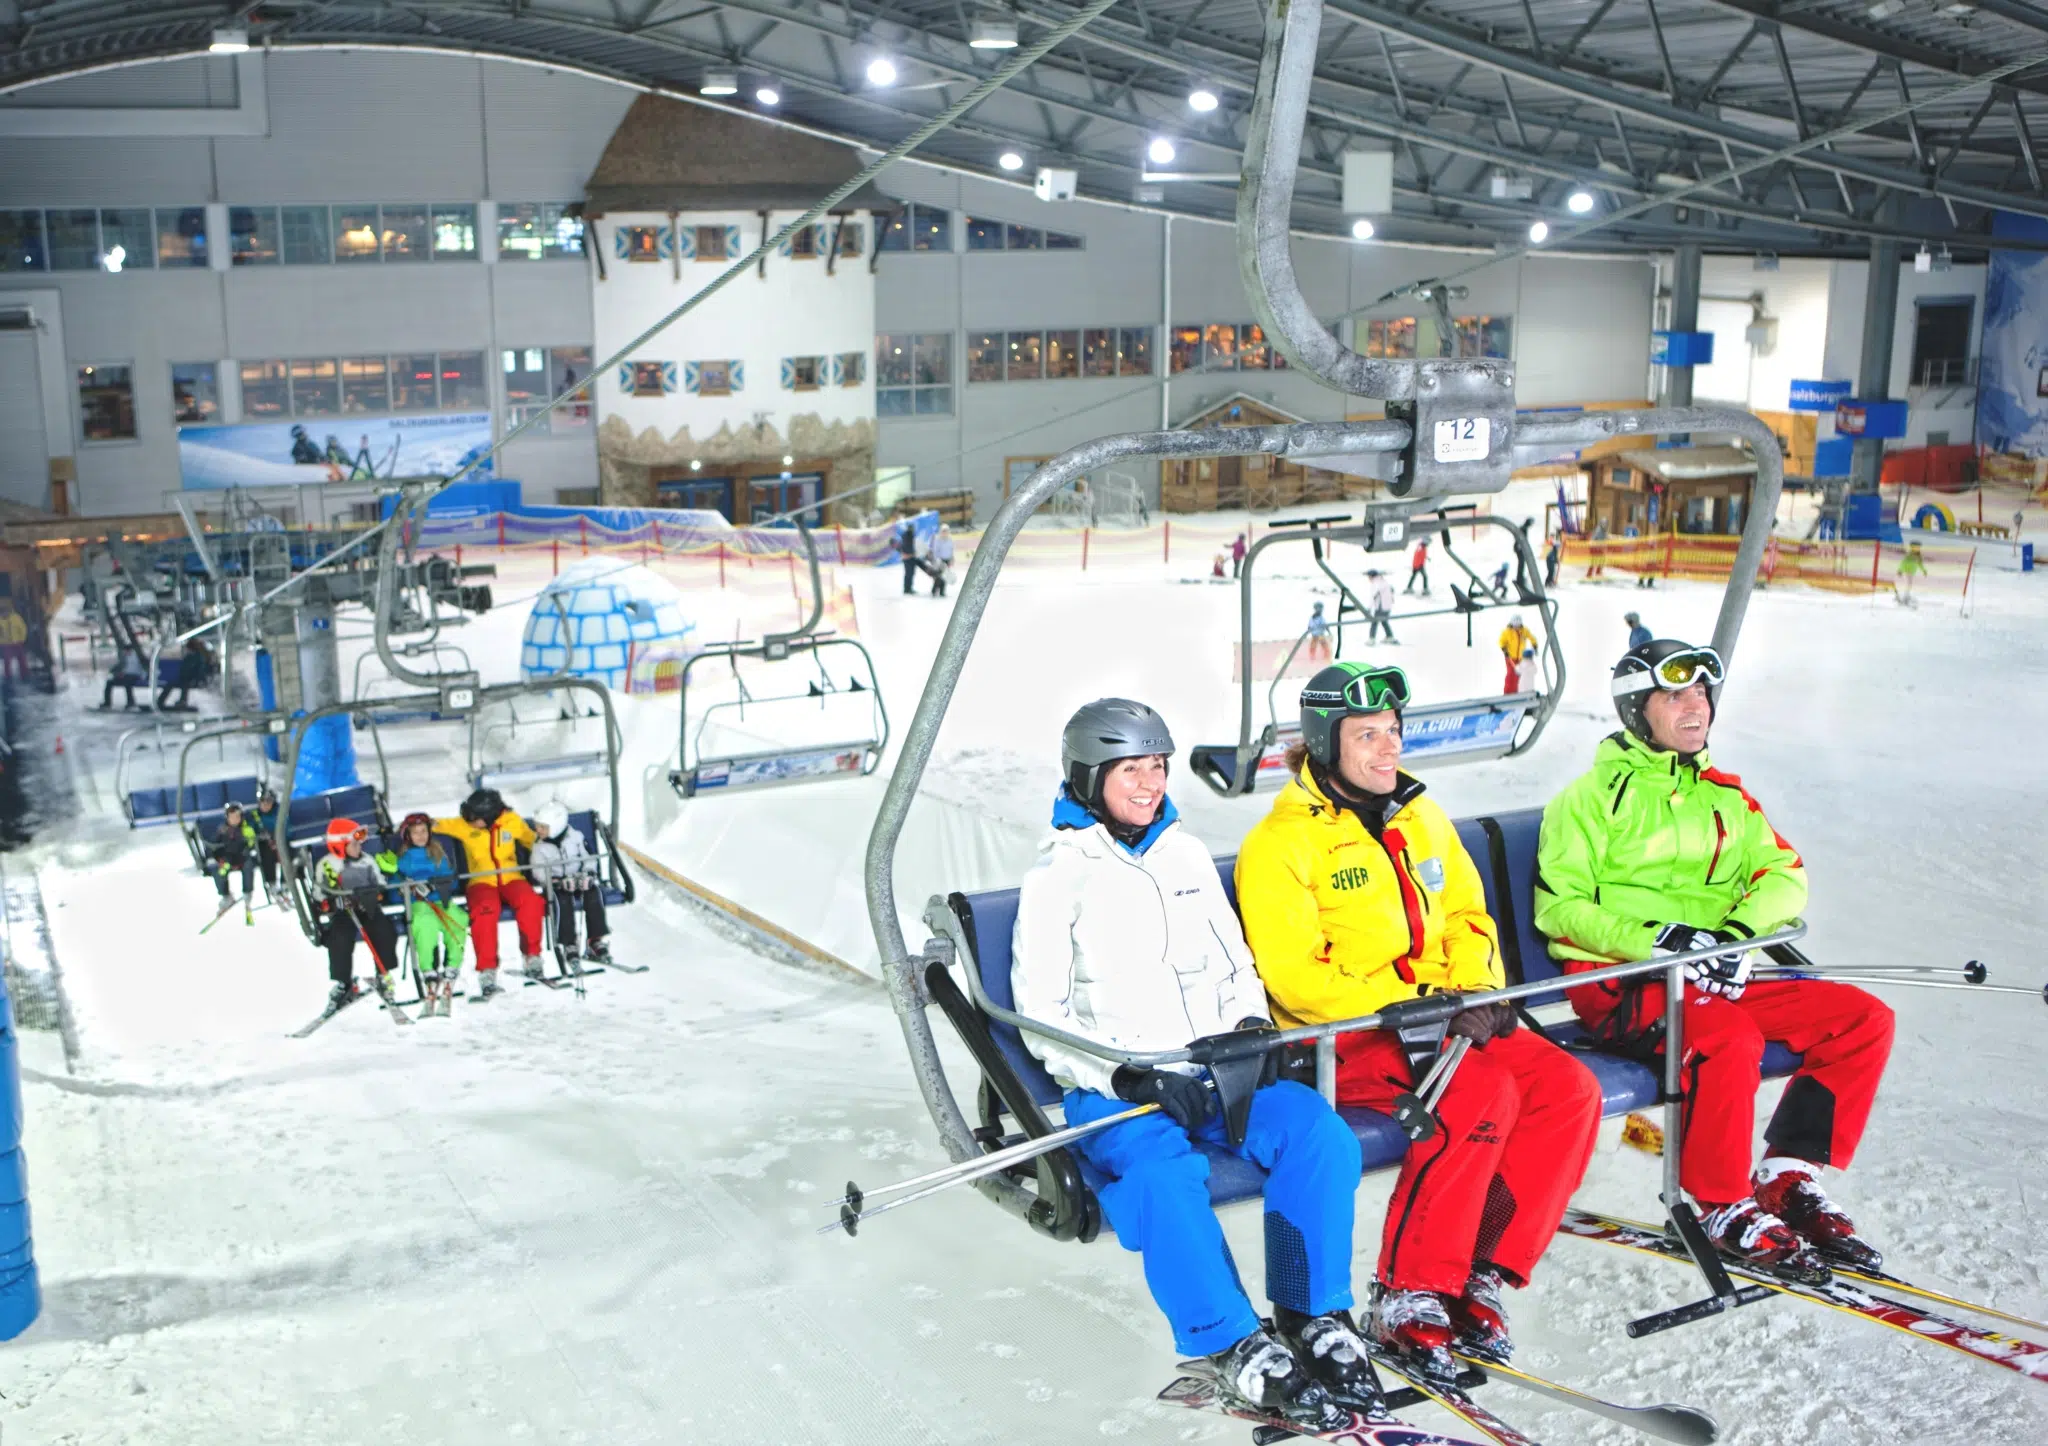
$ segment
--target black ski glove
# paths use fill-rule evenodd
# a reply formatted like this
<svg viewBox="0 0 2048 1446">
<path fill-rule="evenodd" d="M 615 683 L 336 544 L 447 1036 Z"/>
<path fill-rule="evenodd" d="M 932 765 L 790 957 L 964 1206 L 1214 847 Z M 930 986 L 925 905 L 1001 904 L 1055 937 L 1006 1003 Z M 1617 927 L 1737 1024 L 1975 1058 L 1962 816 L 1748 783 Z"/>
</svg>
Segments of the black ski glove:
<svg viewBox="0 0 2048 1446">
<path fill-rule="evenodd" d="M 1189 1131 L 1195 1130 L 1213 1116 L 1217 1107 L 1214 1094 L 1204 1082 L 1194 1076 L 1123 1064 L 1117 1068 L 1112 1078 L 1112 1090 L 1119 1099 L 1135 1104 L 1157 1104 L 1161 1111 Z"/>
<path fill-rule="evenodd" d="M 1452 1017 L 1447 1026 L 1447 1034 L 1466 1038 L 1477 1046 L 1513 1033 L 1519 1026 L 1519 1018 L 1511 1002 L 1496 1003 L 1476 1005 L 1461 1011 Z"/>
<path fill-rule="evenodd" d="M 1684 966 L 1687 976 L 1695 986 L 1705 992 L 1733 999 L 1739 998 L 1746 989 L 1754 967 L 1752 957 L 1746 949 L 1691 961 Z M 1731 931 L 1709 929 L 1674 923 L 1660 927 L 1655 940 L 1655 952 L 1661 954 L 1686 952 L 1716 944 L 1740 944 L 1746 942 L 1744 936 Z"/>
</svg>

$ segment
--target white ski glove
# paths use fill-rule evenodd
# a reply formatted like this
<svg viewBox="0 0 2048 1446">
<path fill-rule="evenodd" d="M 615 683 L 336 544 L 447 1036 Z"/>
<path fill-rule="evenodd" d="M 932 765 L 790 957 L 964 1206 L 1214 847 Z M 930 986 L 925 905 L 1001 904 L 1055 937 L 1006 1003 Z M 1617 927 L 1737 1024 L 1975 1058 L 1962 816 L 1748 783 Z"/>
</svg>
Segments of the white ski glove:
<svg viewBox="0 0 2048 1446">
<path fill-rule="evenodd" d="M 1684 967 L 1687 978 L 1701 991 L 1734 1000 L 1741 997 L 1752 977 L 1754 966 L 1751 951 L 1737 950 L 1687 962 Z M 1656 936 L 1654 952 L 1660 955 L 1684 953 L 1711 945 L 1743 942 L 1740 935 L 1675 923 L 1662 926 Z"/>
</svg>

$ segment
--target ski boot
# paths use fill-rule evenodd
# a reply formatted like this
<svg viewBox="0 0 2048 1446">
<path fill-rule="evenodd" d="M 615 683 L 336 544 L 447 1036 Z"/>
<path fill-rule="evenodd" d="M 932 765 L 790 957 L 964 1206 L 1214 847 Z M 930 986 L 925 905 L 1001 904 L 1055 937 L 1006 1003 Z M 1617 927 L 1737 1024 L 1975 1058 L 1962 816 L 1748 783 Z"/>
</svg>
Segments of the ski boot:
<svg viewBox="0 0 2048 1446">
<path fill-rule="evenodd" d="M 1427 1290 L 1402 1290 L 1380 1285 L 1374 1302 L 1370 1330 L 1375 1341 L 1406 1365 L 1433 1382 L 1454 1386 L 1462 1371 L 1450 1348 L 1457 1336 L 1442 1296 Z"/>
<path fill-rule="evenodd" d="M 599 965 L 605 965 L 611 962 L 609 953 L 608 936 L 590 941 L 584 956 L 588 962 Z"/>
<path fill-rule="evenodd" d="M 1456 1350 L 1503 1365 L 1508 1364 L 1514 1349 L 1501 1291 L 1506 1283 L 1499 1269 L 1490 1265 L 1476 1265 L 1461 1297 L 1449 1304 L 1449 1313 L 1456 1331 Z"/>
<path fill-rule="evenodd" d="M 330 984 L 328 1003 L 330 1009 L 337 1009 L 354 1000 L 360 994 L 353 980 L 347 981 L 333 980 Z"/>
<path fill-rule="evenodd" d="M 1369 1349 L 1358 1333 L 1347 1311 L 1333 1311 L 1312 1317 L 1275 1305 L 1275 1331 L 1338 1406 L 1354 1410 L 1373 1420 L 1391 1419 L 1386 1410 L 1382 1386 L 1370 1360 Z"/>
<path fill-rule="evenodd" d="M 1881 1271 L 1883 1260 L 1881 1253 L 1858 1235 L 1853 1222 L 1828 1196 L 1818 1180 L 1819 1167 L 1798 1159 L 1771 1156 L 1761 1163 L 1751 1181 L 1758 1206 L 1779 1218 L 1826 1259 L 1860 1271 Z"/>
<path fill-rule="evenodd" d="M 477 990 L 474 1002 L 481 1003 L 486 1002 L 500 995 L 503 991 L 498 981 L 496 969 L 478 969 L 477 974 Z"/>
<path fill-rule="evenodd" d="M 1704 1211 L 1698 1223 L 1716 1249 L 1732 1259 L 1797 1283 L 1820 1285 L 1830 1282 L 1831 1272 L 1821 1255 L 1784 1221 L 1766 1210 L 1754 1196 Z"/>
<path fill-rule="evenodd" d="M 538 955 L 524 955 L 522 959 L 522 971 L 525 978 L 532 981 L 539 982 L 544 978 L 544 968 L 542 958 Z"/>
<path fill-rule="evenodd" d="M 1288 1346 L 1262 1325 L 1230 1348 L 1209 1357 L 1226 1394 L 1250 1408 L 1318 1429 L 1331 1429 L 1342 1423 L 1343 1416 L 1325 1389 L 1312 1378 Z"/>
</svg>

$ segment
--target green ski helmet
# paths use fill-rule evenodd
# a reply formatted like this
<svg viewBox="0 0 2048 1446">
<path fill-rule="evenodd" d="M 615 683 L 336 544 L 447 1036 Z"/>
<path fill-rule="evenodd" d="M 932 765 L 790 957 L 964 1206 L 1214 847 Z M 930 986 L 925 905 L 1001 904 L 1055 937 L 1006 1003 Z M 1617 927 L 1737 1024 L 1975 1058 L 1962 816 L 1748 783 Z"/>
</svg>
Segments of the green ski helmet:
<svg viewBox="0 0 2048 1446">
<path fill-rule="evenodd" d="M 1336 728 L 1343 718 L 1392 710 L 1398 717 L 1410 698 L 1408 683 L 1404 670 L 1394 666 L 1377 666 L 1355 661 L 1338 661 L 1317 672 L 1300 693 L 1300 724 L 1309 759 L 1320 767 L 1329 768 L 1336 758 Z"/>
</svg>

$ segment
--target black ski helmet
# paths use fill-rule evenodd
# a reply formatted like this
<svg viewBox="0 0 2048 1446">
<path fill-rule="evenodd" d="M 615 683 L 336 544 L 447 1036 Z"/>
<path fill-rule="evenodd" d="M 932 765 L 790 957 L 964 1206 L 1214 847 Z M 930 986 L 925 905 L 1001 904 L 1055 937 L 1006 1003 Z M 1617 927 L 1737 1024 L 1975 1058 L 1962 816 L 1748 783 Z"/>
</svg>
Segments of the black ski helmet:
<svg viewBox="0 0 2048 1446">
<path fill-rule="evenodd" d="M 1340 661 L 1324 667 L 1310 679 L 1300 694 L 1300 721 L 1303 740 L 1310 760 L 1322 769 L 1332 767 L 1337 754 L 1336 731 L 1343 718 L 1392 710 L 1398 719 L 1410 696 L 1405 672 L 1396 666 L 1379 667 L 1356 661 Z"/>
<path fill-rule="evenodd" d="M 1176 746 L 1162 717 L 1148 705 L 1127 699 L 1105 698 L 1087 704 L 1073 714 L 1064 728 L 1061 747 L 1063 777 L 1075 800 L 1094 813 L 1101 804 L 1101 781 L 1109 765 L 1122 759 L 1155 755 L 1173 756 Z"/>
<path fill-rule="evenodd" d="M 487 788 L 478 788 L 461 804 L 460 817 L 474 826 L 482 827 L 491 824 L 505 811 L 505 804 L 498 790 Z"/>
<path fill-rule="evenodd" d="M 1650 695 L 1661 687 L 1671 687 L 1668 682 L 1659 680 L 1658 669 L 1669 660 L 1687 655 L 1697 655 L 1703 665 L 1698 675 L 1705 680 L 1711 719 L 1717 712 L 1718 698 L 1724 675 L 1720 657 L 1711 647 L 1697 646 L 1673 639 L 1654 639 L 1626 652 L 1613 669 L 1611 689 L 1617 713 L 1628 732 L 1655 747 L 1644 709 Z"/>
</svg>

